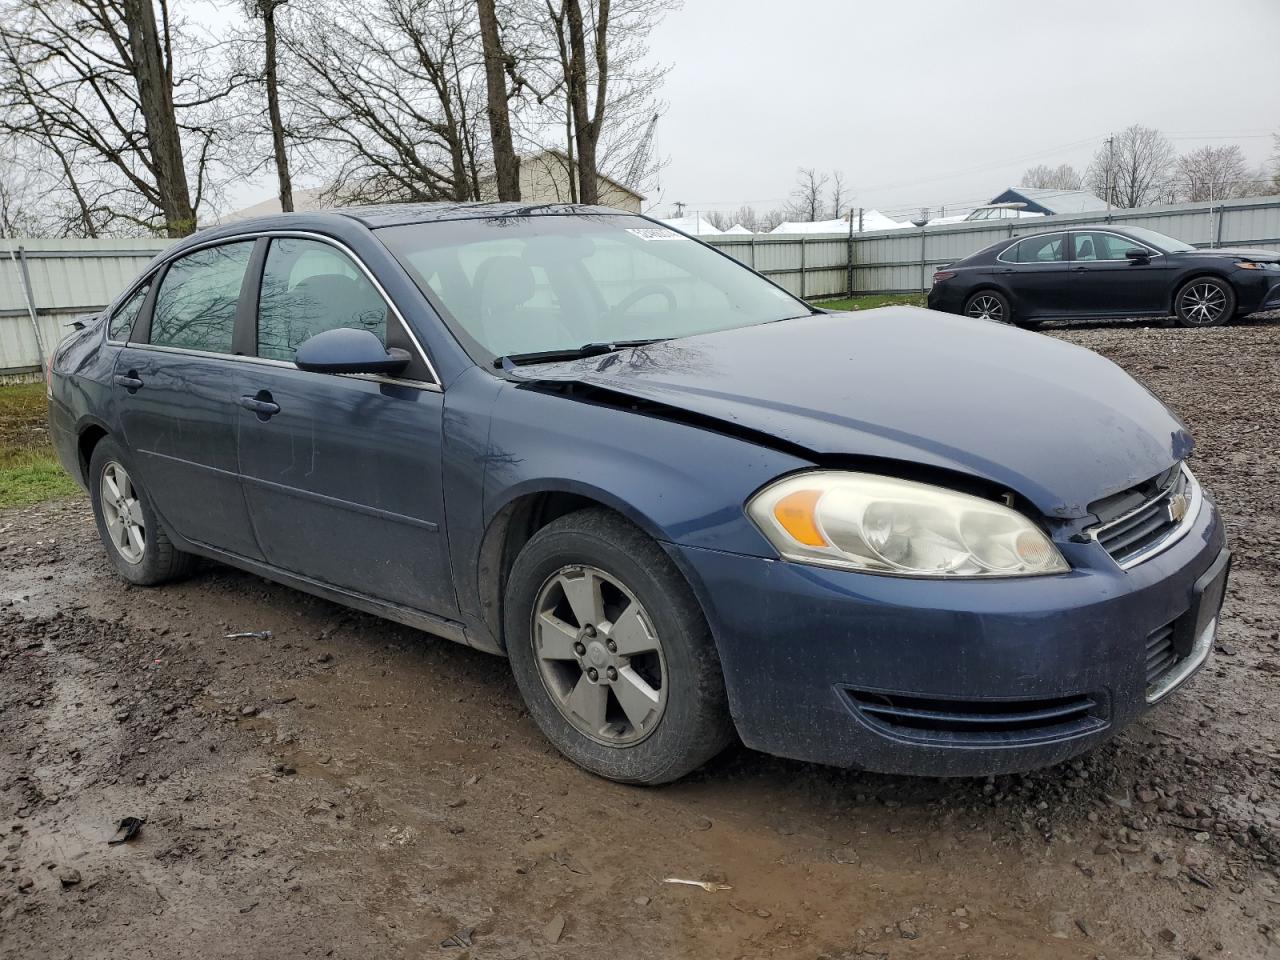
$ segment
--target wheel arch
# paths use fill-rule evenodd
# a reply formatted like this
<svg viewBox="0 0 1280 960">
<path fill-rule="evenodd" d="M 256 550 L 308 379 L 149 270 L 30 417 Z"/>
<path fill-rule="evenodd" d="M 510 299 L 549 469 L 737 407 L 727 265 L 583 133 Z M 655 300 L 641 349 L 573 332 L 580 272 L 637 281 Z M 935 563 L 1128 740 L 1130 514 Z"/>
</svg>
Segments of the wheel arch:
<svg viewBox="0 0 1280 960">
<path fill-rule="evenodd" d="M 659 542 L 664 538 L 662 532 L 651 518 L 604 490 L 572 480 L 564 479 L 529 488 L 511 490 L 486 524 L 477 556 L 475 577 L 480 616 L 493 644 L 483 644 L 505 653 L 506 643 L 503 626 L 503 600 L 509 575 L 516 558 L 523 547 L 538 531 L 560 517 L 585 509 L 602 508 L 613 512 Z"/>
<path fill-rule="evenodd" d="M 90 482 L 89 467 L 94 449 L 103 438 L 110 436 L 111 432 L 103 422 L 94 417 L 85 417 L 78 427 L 76 444 L 77 458 L 82 484 L 88 489 Z"/>
<path fill-rule="evenodd" d="M 1218 269 L 1210 267 L 1198 267 L 1186 271 L 1171 284 L 1168 303 L 1170 315 L 1176 316 L 1178 296 L 1187 285 L 1199 279 L 1210 278 L 1221 281 L 1227 285 L 1238 303 L 1239 294 L 1227 273 Z"/>
</svg>

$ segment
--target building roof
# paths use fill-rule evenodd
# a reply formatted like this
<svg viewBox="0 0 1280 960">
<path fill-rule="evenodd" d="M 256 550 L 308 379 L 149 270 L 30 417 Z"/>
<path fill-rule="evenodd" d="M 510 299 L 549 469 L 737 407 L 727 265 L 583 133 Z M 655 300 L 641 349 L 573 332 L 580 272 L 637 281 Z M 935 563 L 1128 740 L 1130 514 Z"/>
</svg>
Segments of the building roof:
<svg viewBox="0 0 1280 960">
<path fill-rule="evenodd" d="M 220 224 L 231 223 L 263 216 L 282 213 L 279 195 L 274 195 L 264 200 L 231 212 L 219 218 L 216 222 Z M 310 188 L 293 190 L 294 212 L 312 212 L 322 209 L 321 197 L 323 192 L 322 188 Z"/>
<path fill-rule="evenodd" d="M 1020 199 L 1026 202 L 1030 210 L 1051 214 L 1065 214 L 1107 209 L 1106 201 L 1087 191 L 1081 190 L 1064 190 L 1018 186 L 1006 189 L 1003 193 L 992 199 L 991 203 L 1016 202 Z"/>
<path fill-rule="evenodd" d="M 529 163 L 545 157 L 553 157 L 567 168 L 570 163 L 570 159 L 567 154 L 557 148 L 548 148 L 532 154 L 520 156 L 520 164 Z M 605 174 L 597 172 L 597 179 L 611 185 L 617 189 L 641 200 L 646 199 L 645 195 Z M 489 171 L 480 178 L 482 182 L 489 182 L 496 178 L 495 172 Z"/>
</svg>

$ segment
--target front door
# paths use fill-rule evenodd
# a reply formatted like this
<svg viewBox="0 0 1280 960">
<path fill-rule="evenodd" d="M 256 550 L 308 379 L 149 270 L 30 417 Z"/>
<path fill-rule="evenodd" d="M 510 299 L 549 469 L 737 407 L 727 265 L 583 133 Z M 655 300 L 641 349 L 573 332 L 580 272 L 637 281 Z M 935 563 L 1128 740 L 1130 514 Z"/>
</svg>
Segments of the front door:
<svg viewBox="0 0 1280 960">
<path fill-rule="evenodd" d="M 1068 271 L 1065 233 L 1026 237 L 1001 253 L 993 271 L 1012 293 L 1014 318 L 1053 317 L 1070 315 L 1073 311 Z"/>
<path fill-rule="evenodd" d="M 129 341 L 117 355 L 113 389 L 125 442 L 134 455 L 135 469 L 159 513 L 181 537 L 255 559 L 261 559 L 238 478 L 236 439 L 239 409 L 235 384 L 242 362 L 232 357 L 232 343 L 240 292 L 255 241 L 245 240 L 203 248 L 175 260 L 159 277 L 159 286 L 144 304 Z"/>
<path fill-rule="evenodd" d="M 441 462 L 443 396 L 418 356 L 402 379 L 333 375 L 298 370 L 292 363 L 295 347 L 319 331 L 340 327 L 367 328 L 397 346 L 404 334 L 402 323 L 359 265 L 338 248 L 318 239 L 282 237 L 272 239 L 261 281 L 256 337 L 258 361 L 242 364 L 237 388 L 245 405 L 239 407 L 239 467 L 254 527 L 268 563 L 304 577 L 445 617 L 457 612 L 445 538 Z"/>
<path fill-rule="evenodd" d="M 1071 268 L 1073 296 L 1082 311 L 1102 315 L 1118 315 L 1163 312 L 1169 311 L 1169 293 L 1166 283 L 1166 259 L 1138 242 L 1114 233 L 1099 231 L 1073 231 L 1072 235 L 1072 261 Z M 1145 250 L 1152 255 L 1148 260 L 1129 259 L 1125 252 L 1135 248 Z"/>
</svg>

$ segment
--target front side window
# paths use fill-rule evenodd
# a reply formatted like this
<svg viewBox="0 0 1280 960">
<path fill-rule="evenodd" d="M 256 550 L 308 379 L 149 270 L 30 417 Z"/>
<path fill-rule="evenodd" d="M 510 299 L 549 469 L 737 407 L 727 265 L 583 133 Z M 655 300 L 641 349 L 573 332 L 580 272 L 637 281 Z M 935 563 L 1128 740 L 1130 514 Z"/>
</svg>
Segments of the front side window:
<svg viewBox="0 0 1280 960">
<path fill-rule="evenodd" d="M 243 279 L 255 241 L 241 241 L 202 249 L 175 260 L 166 271 L 157 294 L 151 326 L 150 344 L 221 353 L 231 353 L 236 311 Z"/>
<path fill-rule="evenodd" d="M 297 346 L 317 333 L 336 328 L 368 329 L 386 343 L 388 306 L 383 298 L 361 270 L 342 252 L 324 242 L 299 238 L 279 238 L 271 241 L 263 275 L 259 308 L 257 353 L 261 357 L 292 362 Z"/>
<path fill-rule="evenodd" d="M 1025 238 L 1004 252 L 1000 258 L 1006 262 L 1017 263 L 1039 263 L 1060 262 L 1066 260 L 1064 238 L 1063 234 Z"/>
<path fill-rule="evenodd" d="M 808 315 L 810 308 L 735 261 L 660 224 L 631 215 L 500 217 L 386 227 L 377 232 L 427 296 L 443 305 L 448 323 L 460 340 L 477 358 L 576 349 L 587 344 L 677 338 Z"/>
<path fill-rule="evenodd" d="M 130 335 L 139 312 L 150 288 L 150 282 L 143 284 L 125 303 L 121 305 L 111 317 L 109 322 L 108 333 L 109 340 L 127 341 Z"/>
<path fill-rule="evenodd" d="M 1100 260 L 1105 261 L 1123 261 L 1127 259 L 1126 252 L 1131 249 L 1146 249 L 1143 245 L 1131 239 L 1114 234 L 1097 232 L 1074 233 L 1074 259 L 1086 261 Z"/>
</svg>

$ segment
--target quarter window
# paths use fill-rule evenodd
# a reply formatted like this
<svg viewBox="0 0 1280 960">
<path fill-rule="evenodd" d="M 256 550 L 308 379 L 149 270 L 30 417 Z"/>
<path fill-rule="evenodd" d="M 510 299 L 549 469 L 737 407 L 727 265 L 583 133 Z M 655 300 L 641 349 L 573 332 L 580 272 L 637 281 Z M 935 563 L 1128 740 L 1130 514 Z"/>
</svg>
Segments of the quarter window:
<svg viewBox="0 0 1280 960">
<path fill-rule="evenodd" d="M 139 312 L 150 288 L 150 282 L 144 284 L 122 305 L 118 308 L 109 321 L 108 334 L 109 339 L 119 341 L 127 341 L 130 335 Z"/>
<path fill-rule="evenodd" d="M 1051 235 L 1025 238 L 1003 252 L 998 259 L 1014 263 L 1044 263 L 1065 261 L 1064 234 Z"/>
<path fill-rule="evenodd" d="M 150 344 L 231 354 L 236 311 L 242 283 L 254 242 L 246 241 L 225 244 L 196 251 L 173 262 L 165 273 L 157 294 L 151 327 Z"/>
<path fill-rule="evenodd" d="M 271 241 L 263 276 L 259 308 L 257 353 L 260 357 L 291 361 L 297 346 L 318 333 L 335 328 L 369 329 L 386 344 L 387 304 L 363 272 L 343 253 L 323 242 L 297 238 L 281 238 Z"/>
</svg>

